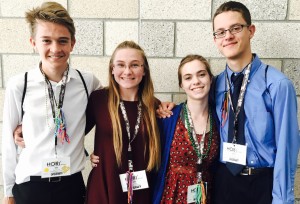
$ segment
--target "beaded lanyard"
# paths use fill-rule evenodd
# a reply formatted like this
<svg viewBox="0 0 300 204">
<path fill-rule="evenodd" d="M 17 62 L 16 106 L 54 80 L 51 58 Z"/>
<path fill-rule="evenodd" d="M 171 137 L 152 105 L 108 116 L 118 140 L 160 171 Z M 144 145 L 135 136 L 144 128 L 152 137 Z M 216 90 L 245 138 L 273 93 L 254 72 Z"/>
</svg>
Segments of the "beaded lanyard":
<svg viewBox="0 0 300 204">
<path fill-rule="evenodd" d="M 137 107 L 138 109 L 138 113 L 137 120 L 135 125 L 135 129 L 133 137 L 131 139 L 130 130 L 130 126 L 126 111 L 125 106 L 123 101 L 120 101 L 120 108 L 125 122 L 126 128 L 127 133 L 129 142 L 128 147 L 128 166 L 129 170 L 126 172 L 127 176 L 127 180 L 128 198 L 128 204 L 132 204 L 133 198 L 133 171 L 132 150 L 131 144 L 136 137 L 140 126 L 142 110 L 142 104 L 140 100 Z"/>
<path fill-rule="evenodd" d="M 252 63 L 249 63 L 245 70 L 245 74 L 243 79 L 238 100 L 236 107 L 235 109 L 233 106 L 232 100 L 231 98 L 231 94 L 229 94 L 227 93 L 228 96 L 227 96 L 230 103 L 230 106 L 234 114 L 234 132 L 233 139 L 232 143 L 236 143 L 237 139 L 236 140 L 237 130 L 237 124 L 238 116 L 240 112 L 247 86 L 250 72 L 251 66 Z M 231 92 L 231 88 L 229 86 L 229 81 L 227 71 L 226 74 L 226 82 L 228 87 L 229 92 Z"/>
<path fill-rule="evenodd" d="M 70 143 L 70 140 L 67 131 L 66 123 L 63 110 L 62 109 L 65 94 L 66 84 L 67 79 L 68 79 L 69 66 L 68 64 L 66 71 L 65 69 L 64 75 L 62 79 L 62 83 L 59 95 L 59 101 L 57 105 L 57 103 L 51 83 L 42 69 L 41 65 L 42 65 L 40 62 L 40 69 L 45 79 L 45 87 L 46 107 L 46 118 L 49 128 L 50 126 L 48 120 L 48 116 L 47 112 L 48 108 L 47 95 L 47 90 L 48 88 L 49 101 L 50 101 L 53 119 L 55 126 L 55 134 L 54 132 L 55 140 L 55 147 L 57 144 L 57 138 L 60 138 L 60 141 L 63 145 L 64 141 Z"/>
<path fill-rule="evenodd" d="M 230 84 L 229 82 L 227 70 L 225 77 L 226 77 L 225 82 L 225 87 L 227 87 L 227 91 L 224 92 L 223 100 L 221 110 L 221 127 L 224 127 L 228 117 L 228 110 L 229 104 L 230 104 L 234 114 L 235 113 L 235 118 L 237 121 L 237 116 L 240 110 L 242 102 L 243 102 L 243 97 L 245 93 L 249 77 L 249 76 L 252 63 L 251 61 L 247 66 L 245 70 L 245 76 L 244 76 L 241 88 L 241 91 L 238 100 L 238 104 L 236 110 L 237 110 L 236 113 L 235 112 L 232 105 L 231 97 L 230 93 L 231 91 L 231 87 L 228 85 Z M 236 142 L 236 138 L 234 136 L 234 138 Z"/>
<path fill-rule="evenodd" d="M 190 112 L 188 108 L 186 103 L 184 103 L 183 106 L 184 118 L 189 137 L 189 138 L 196 153 L 198 158 L 197 161 L 197 183 L 200 184 L 197 188 L 197 195 L 196 204 L 198 204 L 202 203 L 202 204 L 206 203 L 206 194 L 207 194 L 205 186 L 203 186 L 207 184 L 202 181 L 202 160 L 208 157 L 209 152 L 211 147 L 212 139 L 212 123 L 213 125 L 211 109 L 209 109 L 209 113 L 208 115 L 207 122 L 210 121 L 210 131 L 208 143 L 207 147 L 204 151 L 204 142 L 206 130 L 205 130 L 203 134 L 200 142 L 198 142 L 197 136 L 194 127 Z"/>
</svg>

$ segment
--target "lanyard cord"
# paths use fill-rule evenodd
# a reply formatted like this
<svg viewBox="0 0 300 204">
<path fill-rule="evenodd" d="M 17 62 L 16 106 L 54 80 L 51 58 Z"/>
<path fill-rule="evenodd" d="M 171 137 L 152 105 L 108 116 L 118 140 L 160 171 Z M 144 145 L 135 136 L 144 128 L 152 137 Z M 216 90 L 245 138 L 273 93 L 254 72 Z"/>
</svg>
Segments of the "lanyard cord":
<svg viewBox="0 0 300 204">
<path fill-rule="evenodd" d="M 139 101 L 137 108 L 138 108 L 138 114 L 133 137 L 131 138 L 130 130 L 130 126 L 127 114 L 124 103 L 121 99 L 120 104 L 120 108 L 125 122 L 128 139 L 129 143 L 128 144 L 128 169 L 130 169 L 126 172 L 127 176 L 127 180 L 128 200 L 128 204 L 132 204 L 133 200 L 133 162 L 132 149 L 131 144 L 136 137 L 140 126 L 142 110 L 142 104 L 140 100 Z"/>
<path fill-rule="evenodd" d="M 191 115 L 186 103 L 185 104 L 184 102 L 183 107 L 185 126 L 187 128 L 189 137 L 193 147 L 198 157 L 196 165 L 197 167 L 197 172 L 196 176 L 197 178 L 196 197 L 196 204 L 205 203 L 206 203 L 207 187 L 207 182 L 203 182 L 202 179 L 202 159 L 203 159 L 207 158 L 211 147 L 212 139 L 212 123 L 213 125 L 212 117 L 212 113 L 210 108 L 209 107 L 209 112 L 207 118 L 205 129 L 202 135 L 200 142 L 198 142 L 197 136 L 195 131 L 194 126 Z M 206 131 L 206 127 L 209 120 L 210 122 L 210 131 L 208 143 L 207 147 L 204 154 L 204 143 Z"/>
<path fill-rule="evenodd" d="M 244 100 L 244 96 L 247 88 L 249 76 L 250 75 L 251 65 L 253 63 L 249 63 L 245 70 L 245 73 L 241 87 L 240 92 L 238 99 L 238 101 L 235 109 L 234 109 L 231 97 L 231 96 L 232 95 L 227 93 L 228 98 L 230 103 L 230 106 L 234 114 L 234 132 L 233 139 L 232 143 L 236 143 L 237 125 L 238 116 L 240 112 L 242 104 Z M 231 93 L 231 89 L 229 85 L 229 80 L 227 70 L 226 72 L 226 82 L 228 90 Z"/>
<path fill-rule="evenodd" d="M 65 139 L 69 144 L 70 142 L 69 137 L 66 130 L 66 124 L 64 114 L 62 110 L 62 109 L 65 93 L 67 78 L 68 80 L 69 64 L 67 67 L 65 71 L 62 79 L 62 83 L 59 95 L 59 100 L 57 105 L 57 103 L 54 92 L 52 88 L 52 85 L 50 81 L 42 69 L 42 63 L 40 63 L 39 68 L 45 79 L 45 88 L 46 108 L 46 118 L 48 126 L 49 128 L 50 126 L 48 120 L 48 116 L 47 111 L 48 113 L 47 100 L 47 91 L 48 89 L 49 102 L 50 100 L 53 121 L 55 125 L 55 134 L 54 132 L 55 140 L 55 154 L 57 155 L 56 147 L 57 145 L 57 137 L 60 137 L 62 143 L 63 143 Z"/>
<path fill-rule="evenodd" d="M 128 155 L 129 155 L 128 159 L 129 167 L 129 171 L 133 171 L 132 154 L 132 149 L 131 144 L 136 137 L 140 126 L 141 118 L 142 108 L 142 104 L 140 100 L 137 107 L 138 109 L 138 113 L 137 120 L 135 125 L 135 129 L 133 137 L 131 138 L 130 130 L 130 126 L 127 114 L 124 103 L 121 99 L 120 103 L 120 107 L 126 127 L 126 130 L 128 137 L 129 142 L 128 147 Z"/>
<path fill-rule="evenodd" d="M 202 165 L 202 160 L 208 157 L 209 152 L 211 147 L 212 139 L 212 133 L 213 135 L 212 127 L 213 123 L 212 118 L 212 113 L 210 107 L 209 109 L 209 113 L 207 118 L 206 127 L 209 120 L 210 122 L 210 131 L 209 138 L 207 146 L 207 147 L 204 151 L 204 144 L 206 129 L 205 127 L 205 130 L 199 143 L 197 137 L 194 127 L 190 112 L 188 108 L 186 103 L 184 103 L 183 106 L 184 117 L 185 125 L 188 131 L 189 138 L 196 153 L 198 158 L 197 161 L 197 178 L 199 183 L 202 179 L 201 177 Z"/>
<path fill-rule="evenodd" d="M 42 69 L 42 63 L 40 63 L 40 68 L 41 72 L 43 75 L 45 79 L 45 83 L 47 84 L 49 98 L 51 106 L 53 118 L 54 122 L 57 114 L 56 115 L 56 110 L 62 108 L 65 94 L 66 84 L 67 78 L 68 80 L 69 65 L 68 65 L 66 70 L 62 79 L 62 83 L 59 95 L 59 101 L 58 105 L 52 87 L 52 86 L 50 81 Z"/>
</svg>

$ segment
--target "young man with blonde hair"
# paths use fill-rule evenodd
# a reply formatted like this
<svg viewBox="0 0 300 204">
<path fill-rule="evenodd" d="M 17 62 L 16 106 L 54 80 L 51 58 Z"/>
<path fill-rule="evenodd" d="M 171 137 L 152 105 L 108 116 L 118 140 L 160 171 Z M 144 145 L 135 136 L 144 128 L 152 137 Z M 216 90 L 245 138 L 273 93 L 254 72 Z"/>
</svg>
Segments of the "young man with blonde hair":
<svg viewBox="0 0 300 204">
<path fill-rule="evenodd" d="M 89 73 L 81 73 L 69 67 L 68 60 L 75 44 L 75 31 L 74 22 L 64 7 L 54 2 L 45 2 L 41 6 L 26 12 L 26 19 L 30 26 L 31 35 L 30 42 L 35 51 L 39 53 L 41 60 L 36 68 L 28 71 L 24 80 L 24 73 L 10 79 L 6 88 L 3 118 L 2 153 L 5 198 L 4 203 L 8 204 L 16 202 L 18 204 L 61 204 L 65 203 L 80 204 L 84 203 L 85 187 L 81 173 L 85 164 L 84 145 L 85 113 L 87 102 L 87 96 L 94 90 L 101 87 L 99 80 Z M 22 151 L 19 156 L 13 138 L 13 132 L 16 126 L 22 122 L 23 135 L 26 146 Z M 22 99 L 24 102 L 21 108 Z"/>
</svg>

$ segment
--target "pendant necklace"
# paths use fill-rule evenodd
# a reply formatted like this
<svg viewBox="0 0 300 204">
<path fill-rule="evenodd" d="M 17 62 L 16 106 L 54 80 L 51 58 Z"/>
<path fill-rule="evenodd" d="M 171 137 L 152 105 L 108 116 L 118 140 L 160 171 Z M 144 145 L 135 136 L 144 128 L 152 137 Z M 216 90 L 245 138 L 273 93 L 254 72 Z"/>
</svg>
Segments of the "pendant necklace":
<svg viewBox="0 0 300 204">
<path fill-rule="evenodd" d="M 64 141 L 70 144 L 70 139 L 67 133 L 67 127 L 63 109 L 62 110 L 64 100 L 67 78 L 68 80 L 69 64 L 67 67 L 62 78 L 61 86 L 58 103 L 57 103 L 53 89 L 50 81 L 42 69 L 42 63 L 40 63 L 40 70 L 44 77 L 45 81 L 45 88 L 46 108 L 46 119 L 49 129 L 50 125 L 48 119 L 48 96 L 50 102 L 52 113 L 52 117 L 55 127 L 54 138 L 55 136 L 55 147 L 57 144 L 57 139 L 58 137 L 63 145 Z M 47 93 L 48 90 L 48 95 Z"/>
<path fill-rule="evenodd" d="M 212 142 L 212 133 L 213 135 L 212 127 L 213 123 L 212 118 L 212 113 L 210 108 L 209 107 L 209 111 L 206 124 L 207 127 L 208 120 L 210 123 L 210 130 L 209 134 L 208 143 L 206 149 L 204 148 L 204 144 L 206 132 L 206 127 L 205 129 L 202 135 L 200 142 L 198 141 L 191 115 L 186 103 L 184 103 L 183 106 L 184 117 L 185 123 L 192 146 L 197 156 L 197 160 L 196 164 L 197 168 L 197 184 L 199 184 L 197 187 L 197 195 L 196 204 L 202 204 L 206 203 L 207 187 L 207 182 L 203 182 L 202 177 L 202 161 L 208 157 Z"/>
<path fill-rule="evenodd" d="M 140 126 L 142 111 L 142 104 L 140 100 L 139 101 L 137 108 L 138 108 L 138 114 L 133 135 L 131 139 L 130 128 L 130 126 L 129 121 L 125 107 L 124 103 L 121 99 L 120 103 L 120 107 L 126 127 L 126 131 L 128 136 L 128 140 L 129 142 L 127 151 L 128 155 L 128 171 L 126 172 L 127 176 L 127 180 L 128 198 L 128 204 L 132 204 L 133 198 L 133 164 L 132 148 L 131 144 L 134 140 L 136 137 Z"/>
</svg>

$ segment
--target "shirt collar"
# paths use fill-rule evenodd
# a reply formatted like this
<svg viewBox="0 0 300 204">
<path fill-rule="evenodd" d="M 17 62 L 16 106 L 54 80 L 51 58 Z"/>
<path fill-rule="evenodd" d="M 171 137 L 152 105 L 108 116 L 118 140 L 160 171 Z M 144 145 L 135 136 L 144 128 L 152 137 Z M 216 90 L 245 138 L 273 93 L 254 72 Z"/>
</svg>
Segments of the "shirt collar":
<svg viewBox="0 0 300 204">
<path fill-rule="evenodd" d="M 249 78 L 251 78 L 251 77 L 256 71 L 261 64 L 261 61 L 258 56 L 254 53 L 253 52 L 253 57 L 250 73 Z M 231 76 L 233 73 L 237 74 L 244 73 L 245 71 L 245 69 L 248 65 L 246 67 L 245 66 L 241 72 L 234 72 L 230 69 L 228 65 L 226 63 L 226 72 L 227 72 L 230 83 L 231 83 Z"/>
<path fill-rule="evenodd" d="M 229 82 L 232 83 L 231 78 L 232 74 L 238 75 L 242 73 L 244 73 L 245 69 L 244 67 L 243 70 L 240 72 L 234 72 L 229 68 L 227 64 L 226 65 L 226 71 L 228 78 Z M 246 68 L 248 66 L 247 64 Z"/>
<path fill-rule="evenodd" d="M 44 77 L 39 68 L 39 64 L 37 64 L 36 67 L 32 72 L 32 73 L 29 74 L 33 76 L 31 77 L 38 82 L 42 82 L 46 81 L 44 79 Z"/>
<path fill-rule="evenodd" d="M 257 69 L 261 66 L 262 62 L 256 54 L 254 52 L 253 57 L 253 59 L 251 68 L 249 78 L 250 80 L 255 73 L 256 73 Z"/>
<path fill-rule="evenodd" d="M 40 70 L 39 65 L 38 63 L 35 69 L 34 69 L 32 73 L 33 79 L 34 79 L 38 82 L 44 82 L 45 80 L 43 75 Z M 69 70 L 67 83 L 69 82 L 71 78 L 78 79 L 78 77 L 79 77 L 77 73 L 75 72 L 78 72 L 70 67 Z"/>
</svg>

